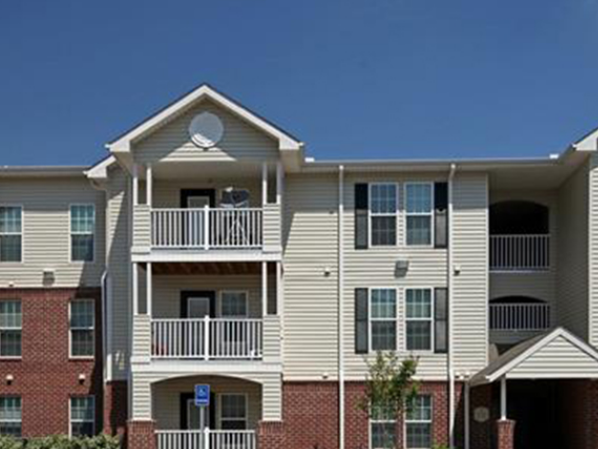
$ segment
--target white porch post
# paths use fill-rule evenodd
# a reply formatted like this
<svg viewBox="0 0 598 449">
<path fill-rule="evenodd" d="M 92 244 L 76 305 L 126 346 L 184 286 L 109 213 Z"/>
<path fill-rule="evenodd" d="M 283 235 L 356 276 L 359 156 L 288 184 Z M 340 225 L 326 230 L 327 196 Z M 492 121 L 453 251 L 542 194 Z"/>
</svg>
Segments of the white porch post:
<svg viewBox="0 0 598 449">
<path fill-rule="evenodd" d="M 152 315 L 152 304 L 153 298 L 152 275 L 152 263 L 147 261 L 146 268 L 146 276 L 147 302 L 147 306 L 146 304 L 147 309 L 146 313 L 151 319 Z"/>
<path fill-rule="evenodd" d="M 507 387 L 506 376 L 503 376 L 500 380 L 500 392 L 501 414 L 501 421 L 503 421 L 507 420 Z"/>
<path fill-rule="evenodd" d="M 268 288 L 268 279 L 267 266 L 267 262 L 262 262 L 262 307 L 263 309 L 262 314 L 262 318 L 265 318 L 267 316 Z"/>
<path fill-rule="evenodd" d="M 148 206 L 151 210 L 152 207 L 153 199 L 153 176 L 152 165 L 148 163 L 146 171 L 146 202 Z"/>
<path fill-rule="evenodd" d="M 138 165 L 134 164 L 132 168 L 133 184 L 133 206 L 137 206 L 139 203 L 139 173 Z"/>
<path fill-rule="evenodd" d="M 265 161 L 263 164 L 262 162 L 262 207 L 263 207 L 267 204 L 268 188 L 268 165 Z"/>
<path fill-rule="evenodd" d="M 282 162 L 279 161 L 276 166 L 276 202 L 277 206 L 282 204 L 283 181 L 283 175 L 284 175 Z"/>
<path fill-rule="evenodd" d="M 132 267 L 132 290 L 133 312 L 134 316 L 139 315 L 139 299 L 138 276 L 138 264 L 135 262 L 133 262 Z"/>
<path fill-rule="evenodd" d="M 276 300 L 277 308 L 276 306 L 277 314 L 283 321 L 283 292 L 282 267 L 282 262 L 278 261 L 276 264 Z"/>
</svg>

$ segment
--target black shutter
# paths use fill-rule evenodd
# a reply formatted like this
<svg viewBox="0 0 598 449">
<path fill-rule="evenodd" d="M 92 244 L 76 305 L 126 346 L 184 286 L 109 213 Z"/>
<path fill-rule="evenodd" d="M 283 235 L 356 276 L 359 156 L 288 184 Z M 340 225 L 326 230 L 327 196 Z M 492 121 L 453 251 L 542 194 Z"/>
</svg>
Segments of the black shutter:
<svg viewBox="0 0 598 449">
<path fill-rule="evenodd" d="M 434 194 L 434 203 L 435 207 L 434 220 L 434 233 L 435 239 L 434 246 L 437 248 L 446 248 L 448 244 L 448 184 L 444 182 L 435 183 Z"/>
<path fill-rule="evenodd" d="M 355 354 L 367 354 L 369 349 L 368 322 L 368 289 L 362 288 L 357 288 L 355 291 Z"/>
<path fill-rule="evenodd" d="M 368 184 L 362 183 L 360 184 L 355 184 L 355 190 L 354 194 L 355 198 L 355 249 L 368 249 Z"/>
<path fill-rule="evenodd" d="M 434 314 L 434 320 L 435 352 L 438 353 L 447 353 L 448 349 L 448 288 L 436 288 L 434 300 L 435 301 Z"/>
</svg>

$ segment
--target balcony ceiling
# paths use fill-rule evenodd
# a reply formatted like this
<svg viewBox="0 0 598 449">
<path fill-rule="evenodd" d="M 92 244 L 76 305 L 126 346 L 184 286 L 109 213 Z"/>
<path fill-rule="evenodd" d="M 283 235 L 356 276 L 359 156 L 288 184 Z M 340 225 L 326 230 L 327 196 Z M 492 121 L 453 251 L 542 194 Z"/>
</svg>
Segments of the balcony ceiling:
<svg viewBox="0 0 598 449">
<path fill-rule="evenodd" d="M 246 162 L 233 161 L 229 162 L 166 162 L 157 164 L 153 166 L 153 175 L 156 180 L 179 180 L 184 179 L 193 180 L 211 178 L 261 178 L 262 170 L 262 166 L 261 162 Z M 275 164 L 271 163 L 269 168 L 270 176 L 275 175 Z"/>
<path fill-rule="evenodd" d="M 261 274 L 261 263 L 241 262 L 227 262 L 191 263 L 187 263 L 170 262 L 166 263 L 152 263 L 152 273 L 158 275 L 257 275 Z M 273 274 L 275 269 L 274 264 L 268 264 L 270 273 Z"/>
</svg>

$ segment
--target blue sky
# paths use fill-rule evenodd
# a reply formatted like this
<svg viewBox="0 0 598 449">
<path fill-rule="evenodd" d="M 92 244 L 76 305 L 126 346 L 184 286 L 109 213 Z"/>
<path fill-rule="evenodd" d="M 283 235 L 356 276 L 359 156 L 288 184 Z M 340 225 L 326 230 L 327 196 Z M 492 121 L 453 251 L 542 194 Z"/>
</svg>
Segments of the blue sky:
<svg viewBox="0 0 598 449">
<path fill-rule="evenodd" d="M 304 140 L 310 155 L 323 159 L 543 156 L 561 150 L 598 124 L 598 0 L 354 0 L 80 1 L 22 1 L 4 1 L 0 6 L 0 165 L 67 164 L 91 164 L 105 155 L 104 143 L 187 90 L 205 80 Z"/>
</svg>

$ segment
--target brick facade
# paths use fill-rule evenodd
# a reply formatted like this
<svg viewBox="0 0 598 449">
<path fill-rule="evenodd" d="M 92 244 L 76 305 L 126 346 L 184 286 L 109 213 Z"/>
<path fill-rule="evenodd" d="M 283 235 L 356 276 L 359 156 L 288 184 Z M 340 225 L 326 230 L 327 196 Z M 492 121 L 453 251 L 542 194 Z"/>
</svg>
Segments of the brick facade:
<svg viewBox="0 0 598 449">
<path fill-rule="evenodd" d="M 99 288 L 65 289 L 0 289 L 0 300 L 17 299 L 21 301 L 22 313 L 22 359 L 12 360 L 2 359 L 0 366 L 0 395 L 14 395 L 22 397 L 22 432 L 24 437 L 34 437 L 57 433 L 64 434 L 69 433 L 69 398 L 74 395 L 94 395 L 96 406 L 96 430 L 102 429 L 103 392 L 102 379 L 101 293 Z M 96 351 L 93 359 L 69 360 L 69 301 L 74 298 L 96 299 L 95 320 Z M 8 374 L 15 379 L 11 382 L 6 381 Z M 81 375 L 85 376 L 84 381 L 79 380 Z"/>
<path fill-rule="evenodd" d="M 511 420 L 500 420 L 496 421 L 497 449 L 514 449 L 515 421 Z"/>
<path fill-rule="evenodd" d="M 126 449 L 156 449 L 155 422 L 153 421 L 127 421 L 127 428 Z"/>
</svg>

